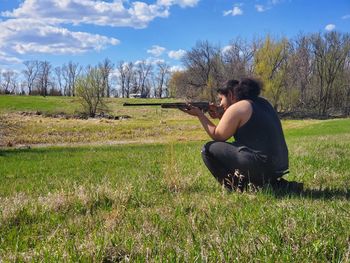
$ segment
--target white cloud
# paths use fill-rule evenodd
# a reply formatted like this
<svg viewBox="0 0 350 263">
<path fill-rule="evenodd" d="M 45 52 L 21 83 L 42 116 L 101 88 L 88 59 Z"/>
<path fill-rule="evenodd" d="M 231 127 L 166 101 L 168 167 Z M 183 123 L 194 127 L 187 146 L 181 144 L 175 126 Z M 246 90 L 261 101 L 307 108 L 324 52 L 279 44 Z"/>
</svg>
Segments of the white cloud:
<svg viewBox="0 0 350 263">
<path fill-rule="evenodd" d="M 225 16 L 230 15 L 234 16 L 241 15 L 243 14 L 243 10 L 238 6 L 234 6 L 232 10 L 228 10 L 223 12 L 224 17 Z"/>
<path fill-rule="evenodd" d="M 0 36 L 0 48 L 3 50 L 7 50 L 7 53 L 19 54 L 36 53 L 71 54 L 82 53 L 93 50 L 100 50 L 104 48 L 108 45 L 117 45 L 120 41 L 114 38 L 110 38 L 96 34 L 92 34 L 83 32 L 73 32 L 64 28 L 50 25 L 31 19 L 10 19 L 0 23 L 0 32 L 3 32 Z"/>
<path fill-rule="evenodd" d="M 95 0 L 23 0 L 19 7 L 9 11 L 2 12 L 0 15 L 8 19 L 4 21 L 0 19 L 0 48 L 3 54 L 0 54 L 2 61 L 19 61 L 16 57 L 19 54 L 36 53 L 73 54 L 102 49 L 110 45 L 117 45 L 120 41 L 117 39 L 97 34 L 93 34 L 86 32 L 74 32 L 67 29 L 65 25 L 91 24 L 100 26 L 144 28 L 153 20 L 158 17 L 168 17 L 170 13 L 170 7 L 177 4 L 183 8 L 188 7 L 194 7 L 201 0 L 153 0 L 154 4 L 149 4 L 147 0 L 139 1 L 115 0 L 111 1 Z M 151 55 L 159 56 L 164 50 L 158 48 L 150 50 Z"/>
<path fill-rule="evenodd" d="M 333 24 L 328 24 L 327 26 L 326 24 L 325 30 L 328 31 L 332 31 L 337 27 Z"/>
<path fill-rule="evenodd" d="M 15 18 L 30 18 L 44 20 L 48 23 L 53 24 L 93 24 L 101 26 L 110 26 L 114 27 L 127 26 L 137 28 L 143 28 L 147 26 L 150 21 L 157 17 L 166 17 L 170 14 L 168 8 L 158 5 L 149 5 L 143 2 L 132 2 L 129 7 L 124 7 L 124 1 L 118 0 L 111 2 L 84 0 L 79 1 L 69 0 L 26 0 L 20 7 L 10 12 L 3 12 L 2 15 L 6 17 Z"/>
<path fill-rule="evenodd" d="M 233 15 L 234 16 L 238 15 L 242 15 L 243 13 L 242 9 L 236 6 L 233 8 L 232 16 Z"/>
<path fill-rule="evenodd" d="M 226 10 L 228 11 L 223 11 L 223 16 L 226 16 L 231 14 L 232 12 L 232 10 Z"/>
<path fill-rule="evenodd" d="M 163 47 L 157 45 L 153 45 L 151 49 L 147 50 L 147 53 L 151 54 L 157 57 L 161 56 L 164 52 L 166 49 Z"/>
<path fill-rule="evenodd" d="M 284 1 L 282 0 L 269 0 L 268 3 L 272 5 L 276 5 Z"/>
<path fill-rule="evenodd" d="M 186 71 L 185 70 L 185 68 L 183 66 L 175 65 L 176 66 L 171 66 L 169 70 L 170 70 L 170 72 Z"/>
<path fill-rule="evenodd" d="M 200 0 L 159 0 L 156 2 L 160 5 L 167 6 L 176 5 L 174 4 L 181 6 L 182 8 L 187 7 L 193 7 L 197 5 Z"/>
<path fill-rule="evenodd" d="M 221 51 L 223 53 L 225 53 L 231 50 L 232 48 L 232 46 L 230 45 L 226 45 L 228 46 L 223 47 Z"/>
<path fill-rule="evenodd" d="M 256 10 L 259 12 L 264 12 L 268 10 L 269 9 L 271 8 L 269 7 L 264 6 L 262 5 L 255 5 Z"/>
<path fill-rule="evenodd" d="M 79 1 L 73 0 L 25 0 L 18 8 L 11 11 L 2 12 L 2 16 L 13 18 L 34 18 L 44 20 L 48 23 L 53 24 L 60 24 L 64 23 L 71 24 L 92 24 L 102 26 L 122 27 L 120 26 L 139 28 L 144 28 L 148 26 L 148 23 L 158 17 L 168 17 L 170 6 L 175 5 L 179 5 L 182 7 L 194 7 L 200 0 L 159 0 L 154 4 L 149 4 L 139 1 L 133 1 L 115 0 L 112 2 L 107 2 L 99 0 L 83 0 Z"/>
<path fill-rule="evenodd" d="M 10 56 L 4 52 L 1 52 L 0 50 L 0 65 L 18 64 L 22 63 L 23 62 L 19 59 L 15 57 Z"/>
<path fill-rule="evenodd" d="M 186 53 L 186 51 L 181 49 L 180 49 L 176 51 L 169 51 L 168 54 L 169 58 L 175 59 L 178 60 L 182 58 Z"/>
<path fill-rule="evenodd" d="M 349 19 L 350 18 L 350 14 L 349 14 L 342 16 L 342 19 Z"/>
<path fill-rule="evenodd" d="M 159 63 L 165 63 L 165 60 L 163 59 L 154 58 L 150 57 L 151 58 L 147 58 L 146 62 L 149 64 L 156 65 Z"/>
<path fill-rule="evenodd" d="M 135 64 L 136 66 L 140 64 L 153 65 L 157 65 L 159 63 L 165 63 L 165 60 L 152 57 L 150 57 L 144 60 L 138 60 L 134 62 L 134 66 Z"/>
<path fill-rule="evenodd" d="M 255 8 L 257 11 L 258 12 L 264 12 L 268 10 L 273 8 L 273 6 L 280 4 L 286 1 L 284 0 L 270 0 L 264 5 L 260 4 L 256 4 L 255 7 Z"/>
</svg>

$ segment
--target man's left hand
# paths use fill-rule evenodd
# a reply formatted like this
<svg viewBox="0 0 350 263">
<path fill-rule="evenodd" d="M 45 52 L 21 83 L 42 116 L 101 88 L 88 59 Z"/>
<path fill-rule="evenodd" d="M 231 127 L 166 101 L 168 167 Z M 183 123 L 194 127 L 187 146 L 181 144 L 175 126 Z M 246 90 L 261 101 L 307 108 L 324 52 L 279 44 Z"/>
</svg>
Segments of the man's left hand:
<svg viewBox="0 0 350 263">
<path fill-rule="evenodd" d="M 192 116 L 198 116 L 203 113 L 201 109 L 190 104 L 188 104 L 187 103 L 186 108 L 180 108 L 180 110 Z"/>
</svg>

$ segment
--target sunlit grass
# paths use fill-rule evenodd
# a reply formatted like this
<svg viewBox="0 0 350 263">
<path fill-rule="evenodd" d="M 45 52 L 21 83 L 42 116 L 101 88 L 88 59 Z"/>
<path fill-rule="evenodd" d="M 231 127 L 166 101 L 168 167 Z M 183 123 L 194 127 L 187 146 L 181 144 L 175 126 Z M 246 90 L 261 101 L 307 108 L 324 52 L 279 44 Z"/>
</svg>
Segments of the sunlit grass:
<svg viewBox="0 0 350 263">
<path fill-rule="evenodd" d="M 166 261 L 203 262 L 350 262 L 349 220 L 350 202 L 350 119 L 322 120 L 304 120 L 282 121 L 290 154 L 290 173 L 285 179 L 304 182 L 304 190 L 300 195 L 287 192 L 274 193 L 267 189 L 254 193 L 228 193 L 218 185 L 201 160 L 200 150 L 208 138 L 196 120 L 176 110 L 162 110 L 156 107 L 127 110 L 117 105 L 116 110 L 133 117 L 127 120 L 80 120 L 49 118 L 41 116 L 25 116 L 7 112 L 1 115 L 11 126 L 3 138 L 17 143 L 42 144 L 66 143 L 66 146 L 19 148 L 0 148 L 0 262 L 161 262 Z M 120 141 L 120 145 L 107 145 L 109 143 Z M 84 143 L 78 147 L 74 143 Z"/>
<path fill-rule="evenodd" d="M 325 142 L 318 136 L 287 137 L 291 158 L 291 174 L 287 176 L 290 180 L 295 179 L 305 184 L 305 191 L 299 195 L 290 194 L 278 195 L 268 192 L 229 194 L 222 190 L 203 165 L 200 156 L 200 150 L 204 142 L 197 142 L 138 145 L 124 145 L 105 147 L 60 147 L 1 151 L 0 162 L 2 183 L 0 187 L 1 198 L 0 207 L 1 212 L 0 229 L 2 234 L 0 254 L 5 261 L 102 261 L 161 261 L 165 260 L 196 261 L 284 261 L 348 261 L 350 252 L 348 234 L 350 230 L 349 218 L 350 138 L 346 133 L 330 138 Z"/>
</svg>

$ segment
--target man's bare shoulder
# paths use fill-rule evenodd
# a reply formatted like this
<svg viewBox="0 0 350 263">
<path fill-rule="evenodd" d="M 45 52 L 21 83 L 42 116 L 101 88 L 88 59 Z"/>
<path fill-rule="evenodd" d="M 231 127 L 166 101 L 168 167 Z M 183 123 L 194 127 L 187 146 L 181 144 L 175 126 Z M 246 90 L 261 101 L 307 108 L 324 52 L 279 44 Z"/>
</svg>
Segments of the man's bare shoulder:
<svg viewBox="0 0 350 263">
<path fill-rule="evenodd" d="M 248 100 L 242 100 L 235 103 L 228 108 L 227 113 L 230 117 L 238 120 L 238 127 L 240 127 L 244 125 L 250 118 L 251 117 L 253 112 L 253 108 L 250 101 Z"/>
<path fill-rule="evenodd" d="M 229 107 L 230 111 L 232 111 L 243 114 L 246 113 L 250 113 L 252 112 L 252 108 L 251 101 L 249 100 L 242 100 L 235 103 Z"/>
</svg>

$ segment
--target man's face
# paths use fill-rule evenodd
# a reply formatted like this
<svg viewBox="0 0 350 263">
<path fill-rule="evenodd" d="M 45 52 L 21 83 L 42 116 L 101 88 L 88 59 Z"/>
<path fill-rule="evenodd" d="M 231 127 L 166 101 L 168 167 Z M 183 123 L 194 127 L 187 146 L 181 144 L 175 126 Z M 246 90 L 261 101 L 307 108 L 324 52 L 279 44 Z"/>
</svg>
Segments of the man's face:
<svg viewBox="0 0 350 263">
<path fill-rule="evenodd" d="M 234 97 L 230 91 L 227 96 L 222 94 L 218 94 L 218 98 L 220 105 L 223 109 L 225 112 L 229 106 L 230 106 L 235 102 Z"/>
</svg>

